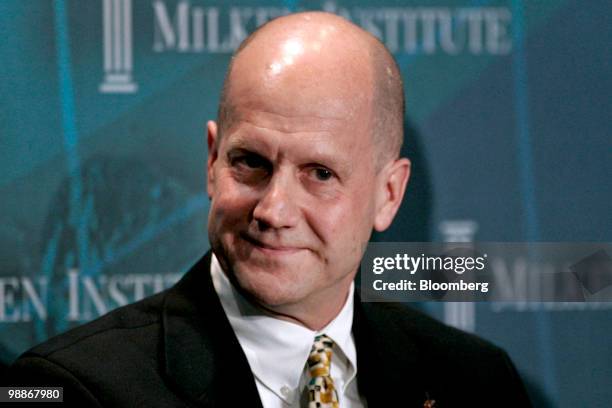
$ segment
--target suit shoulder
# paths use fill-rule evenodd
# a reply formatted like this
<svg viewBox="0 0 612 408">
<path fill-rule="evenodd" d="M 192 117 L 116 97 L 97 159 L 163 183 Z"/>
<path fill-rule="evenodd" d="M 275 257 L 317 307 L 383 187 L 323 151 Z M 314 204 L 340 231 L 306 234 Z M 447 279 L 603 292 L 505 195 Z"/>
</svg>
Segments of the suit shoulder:
<svg viewBox="0 0 612 408">
<path fill-rule="evenodd" d="M 369 326 L 375 329 L 376 339 L 369 339 L 376 347 L 385 350 L 385 355 L 402 362 L 403 366 L 410 364 L 418 368 L 421 380 L 443 406 L 467 406 L 473 395 L 480 393 L 485 401 L 497 401 L 501 395 L 507 395 L 506 399 L 495 406 L 527 407 L 531 406 L 520 377 L 508 355 L 504 350 L 477 336 L 446 325 L 423 313 L 403 305 L 382 303 L 363 303 L 363 309 Z"/>
<path fill-rule="evenodd" d="M 455 355 L 478 354 L 482 357 L 482 353 L 505 354 L 503 350 L 490 342 L 472 334 L 447 325 L 413 308 L 404 305 L 393 303 L 371 303 L 368 308 L 372 319 L 387 331 L 393 330 L 398 338 L 406 336 L 418 343 L 421 347 L 435 351 L 441 354 L 451 353 Z"/>
<path fill-rule="evenodd" d="M 129 347 L 130 343 L 126 343 L 127 339 L 137 339 L 141 333 L 160 323 L 162 306 L 166 292 L 164 292 L 151 296 L 135 303 L 120 307 L 94 320 L 51 338 L 27 351 L 23 356 L 39 356 L 47 358 L 80 351 L 93 353 L 98 349 L 105 349 L 112 348 L 115 343 L 121 343 L 125 347 Z"/>
</svg>

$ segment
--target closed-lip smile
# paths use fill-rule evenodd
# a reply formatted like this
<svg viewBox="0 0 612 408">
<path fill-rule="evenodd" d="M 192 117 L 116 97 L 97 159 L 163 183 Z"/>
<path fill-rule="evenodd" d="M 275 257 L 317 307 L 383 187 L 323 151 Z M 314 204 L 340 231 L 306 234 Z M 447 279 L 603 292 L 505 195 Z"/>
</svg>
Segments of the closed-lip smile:
<svg viewBox="0 0 612 408">
<path fill-rule="evenodd" d="M 255 247 L 265 252 L 269 253 L 284 254 L 288 254 L 296 252 L 301 250 L 305 248 L 300 247 L 280 245 L 276 245 L 263 242 L 253 237 L 248 234 L 241 234 L 242 238 L 249 243 Z"/>
</svg>

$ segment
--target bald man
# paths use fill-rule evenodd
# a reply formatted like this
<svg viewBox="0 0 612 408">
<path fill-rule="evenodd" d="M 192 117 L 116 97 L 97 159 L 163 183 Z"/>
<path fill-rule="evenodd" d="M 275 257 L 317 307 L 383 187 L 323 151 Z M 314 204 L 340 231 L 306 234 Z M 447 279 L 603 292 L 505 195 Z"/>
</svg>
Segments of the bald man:
<svg viewBox="0 0 612 408">
<path fill-rule="evenodd" d="M 45 343 L 22 355 L 11 369 L 15 384 L 63 385 L 65 400 L 90 406 L 389 407 L 530 406 L 520 380 L 506 353 L 482 340 L 444 326 L 423 315 L 396 306 L 360 303 L 353 282 L 372 230 L 383 231 L 390 225 L 402 200 L 410 172 L 410 161 L 399 157 L 403 134 L 403 89 L 398 67 L 383 44 L 362 29 L 334 15 L 310 12 L 281 17 L 261 27 L 243 43 L 232 60 L 223 88 L 217 121 L 207 123 L 208 156 L 209 236 L 212 249 L 172 289 L 121 309 Z"/>
</svg>

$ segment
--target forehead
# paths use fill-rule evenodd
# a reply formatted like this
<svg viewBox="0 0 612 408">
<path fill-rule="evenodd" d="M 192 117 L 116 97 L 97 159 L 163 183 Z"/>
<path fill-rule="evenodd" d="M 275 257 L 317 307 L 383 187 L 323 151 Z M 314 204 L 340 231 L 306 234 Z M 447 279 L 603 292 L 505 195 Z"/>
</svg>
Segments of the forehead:
<svg viewBox="0 0 612 408">
<path fill-rule="evenodd" d="M 371 108 L 374 86 L 372 67 L 363 48 L 357 49 L 353 46 L 347 45 L 345 39 L 329 39 L 322 45 L 315 29 L 314 33 L 297 31 L 273 36 L 262 34 L 238 54 L 233 61 L 228 79 L 227 100 L 233 106 L 242 105 L 252 108 L 282 114 L 286 116 L 304 116 L 345 118 L 349 117 L 362 118 Z"/>
<path fill-rule="evenodd" d="M 325 115 L 319 116 L 296 112 L 292 112 L 291 106 L 281 104 L 285 109 L 270 110 L 260 109 L 255 104 L 243 103 L 238 103 L 234 110 L 233 119 L 233 123 L 237 126 L 243 126 L 248 125 L 258 128 L 285 133 L 307 133 L 311 132 L 328 133 L 338 132 L 345 127 L 350 126 L 350 122 L 348 117 L 339 117 L 331 115 Z"/>
<path fill-rule="evenodd" d="M 296 75 L 288 75 L 281 77 L 272 77 L 264 75 L 255 78 L 253 72 L 241 74 L 233 73 L 227 97 L 227 102 L 233 114 L 243 115 L 235 119 L 245 119 L 244 112 L 266 112 L 273 116 L 273 119 L 279 126 L 288 121 L 293 126 L 307 127 L 311 125 L 324 126 L 337 126 L 343 121 L 366 125 L 372 111 L 370 93 L 363 85 L 356 83 L 350 86 L 332 80 L 324 81 L 321 77 L 319 81 L 311 77 L 300 77 Z"/>
</svg>

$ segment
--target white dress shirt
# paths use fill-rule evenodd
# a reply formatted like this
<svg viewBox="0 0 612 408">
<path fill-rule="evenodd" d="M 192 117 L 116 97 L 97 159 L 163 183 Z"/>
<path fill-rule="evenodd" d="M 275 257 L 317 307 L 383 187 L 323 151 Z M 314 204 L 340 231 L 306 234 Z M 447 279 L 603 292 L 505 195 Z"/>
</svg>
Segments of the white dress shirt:
<svg viewBox="0 0 612 408">
<path fill-rule="evenodd" d="M 324 333 L 335 342 L 331 366 L 331 375 L 338 393 L 341 408 L 358 408 L 365 407 L 365 401 L 361 401 L 357 387 L 357 360 L 355 344 L 352 332 L 354 284 L 351 284 L 349 296 L 341 311 L 326 327 L 319 331 L 313 331 L 298 324 L 272 317 L 250 302 L 235 289 L 223 271 L 214 253 L 210 268 L 214 287 L 219 297 L 224 310 L 245 354 L 255 379 L 260 398 L 264 408 L 281 408 L 307 406 L 307 385 L 310 379 L 306 364 L 315 336 Z"/>
</svg>

